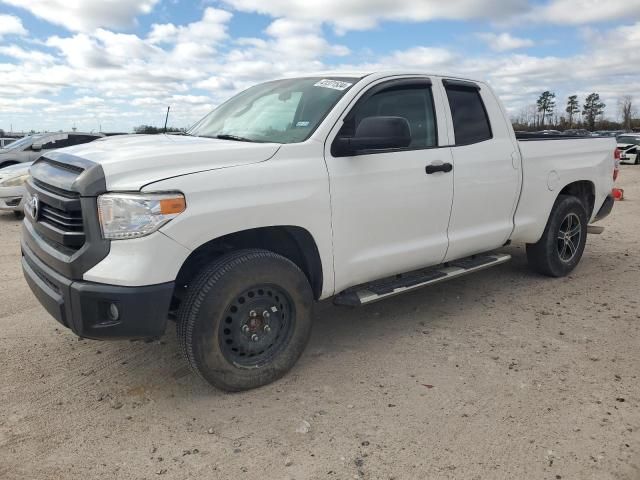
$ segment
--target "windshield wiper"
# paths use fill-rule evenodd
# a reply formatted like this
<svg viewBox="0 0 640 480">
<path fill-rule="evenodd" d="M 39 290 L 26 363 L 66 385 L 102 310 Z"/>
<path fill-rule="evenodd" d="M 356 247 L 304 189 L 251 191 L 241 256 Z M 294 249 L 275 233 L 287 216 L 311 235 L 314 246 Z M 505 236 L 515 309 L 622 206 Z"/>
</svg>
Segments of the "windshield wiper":
<svg viewBox="0 0 640 480">
<path fill-rule="evenodd" d="M 253 142 L 255 141 L 244 137 L 230 134 L 219 134 L 215 136 L 215 138 L 225 140 L 229 140 L 247 142 Z"/>
</svg>

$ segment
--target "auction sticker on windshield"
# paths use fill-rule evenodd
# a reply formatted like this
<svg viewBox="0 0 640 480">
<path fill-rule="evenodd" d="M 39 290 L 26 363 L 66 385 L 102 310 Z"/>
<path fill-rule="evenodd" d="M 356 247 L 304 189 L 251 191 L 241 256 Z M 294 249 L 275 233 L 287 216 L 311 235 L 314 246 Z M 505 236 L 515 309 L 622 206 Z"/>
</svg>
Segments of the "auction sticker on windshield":
<svg viewBox="0 0 640 480">
<path fill-rule="evenodd" d="M 317 82 L 314 86 L 318 87 L 329 88 L 342 91 L 346 89 L 352 85 L 352 83 L 345 82 L 336 80 L 324 79 Z"/>
</svg>

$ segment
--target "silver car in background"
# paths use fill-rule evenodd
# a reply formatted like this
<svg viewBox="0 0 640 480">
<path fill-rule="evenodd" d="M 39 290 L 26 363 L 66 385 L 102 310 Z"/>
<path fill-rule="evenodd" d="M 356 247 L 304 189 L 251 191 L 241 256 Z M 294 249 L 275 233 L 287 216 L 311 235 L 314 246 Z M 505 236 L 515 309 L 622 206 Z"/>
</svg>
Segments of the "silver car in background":
<svg viewBox="0 0 640 480">
<path fill-rule="evenodd" d="M 6 148 L 10 144 L 17 140 L 16 138 L 0 138 L 0 148 Z"/>
<path fill-rule="evenodd" d="M 24 184 L 29 176 L 29 169 L 33 162 L 28 162 L 13 165 L 0 169 L 0 211 L 13 211 L 18 218 L 22 215 L 23 207 L 23 197 L 25 192 L 25 188 Z"/>
<path fill-rule="evenodd" d="M 42 155 L 49 151 L 57 149 L 90 142 L 104 136 L 104 135 L 97 133 L 67 132 L 58 132 L 54 133 L 49 133 L 37 134 L 26 136 L 9 144 L 4 148 L 0 149 L 0 169 L 14 164 L 34 161 Z"/>
</svg>

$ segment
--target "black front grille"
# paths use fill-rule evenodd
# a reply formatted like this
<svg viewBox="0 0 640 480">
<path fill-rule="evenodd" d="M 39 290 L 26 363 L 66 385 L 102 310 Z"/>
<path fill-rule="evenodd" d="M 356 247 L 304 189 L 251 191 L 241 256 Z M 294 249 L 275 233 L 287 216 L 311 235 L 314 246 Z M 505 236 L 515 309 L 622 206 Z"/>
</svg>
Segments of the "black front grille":
<svg viewBox="0 0 640 480">
<path fill-rule="evenodd" d="M 97 197 L 107 191 L 104 173 L 100 165 L 85 159 L 68 154 L 63 149 L 50 152 L 39 158 L 30 168 L 30 178 L 26 181 L 25 210 L 25 220 L 23 224 L 23 249 L 29 249 L 37 259 L 66 279 L 81 280 L 84 274 L 109 255 L 110 242 L 102 238 L 97 211 Z"/>
<path fill-rule="evenodd" d="M 85 243 L 85 232 L 80 195 L 75 192 L 49 184 L 42 177 L 38 178 L 34 175 L 27 183 L 28 196 L 25 209 L 38 234 L 50 244 L 65 254 L 79 250 Z M 56 172 L 53 165 L 47 165 L 48 171 L 54 178 L 60 178 L 54 175 Z M 34 198 L 38 199 L 34 204 Z"/>
<path fill-rule="evenodd" d="M 58 209 L 49 205 L 43 204 L 40 209 L 39 221 L 48 223 L 62 231 L 79 232 L 83 232 L 83 221 L 81 212 L 75 211 L 66 212 L 66 211 Z"/>
<path fill-rule="evenodd" d="M 39 180 L 34 178 L 33 181 L 36 185 L 59 196 L 67 198 L 79 198 L 79 193 L 70 191 L 56 187 L 52 185 L 44 183 Z"/>
</svg>

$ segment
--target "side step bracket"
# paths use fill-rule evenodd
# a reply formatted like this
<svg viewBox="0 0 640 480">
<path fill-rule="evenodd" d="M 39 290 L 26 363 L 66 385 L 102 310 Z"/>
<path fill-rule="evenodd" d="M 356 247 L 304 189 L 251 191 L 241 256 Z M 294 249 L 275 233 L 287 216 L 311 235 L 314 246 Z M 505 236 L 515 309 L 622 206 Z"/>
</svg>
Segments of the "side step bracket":
<svg viewBox="0 0 640 480">
<path fill-rule="evenodd" d="M 482 254 L 460 259 L 437 266 L 388 277 L 372 282 L 347 289 L 334 297 L 335 305 L 358 306 L 370 303 L 395 295 L 458 277 L 470 273 L 504 263 L 512 258 L 507 254 Z"/>
</svg>

